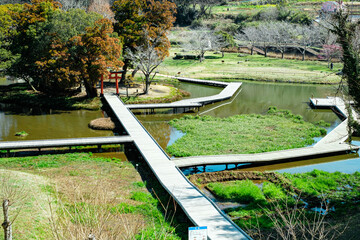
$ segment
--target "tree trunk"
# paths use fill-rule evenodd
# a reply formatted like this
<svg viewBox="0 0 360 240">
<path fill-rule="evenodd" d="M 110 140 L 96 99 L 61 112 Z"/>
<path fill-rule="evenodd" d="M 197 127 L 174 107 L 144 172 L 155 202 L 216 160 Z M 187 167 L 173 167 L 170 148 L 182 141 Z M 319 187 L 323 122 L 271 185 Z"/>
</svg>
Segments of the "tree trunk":
<svg viewBox="0 0 360 240">
<path fill-rule="evenodd" d="M 136 67 L 133 71 L 131 75 L 132 77 L 133 78 L 134 78 L 139 69 L 139 67 Z"/>
<path fill-rule="evenodd" d="M 26 77 L 23 77 L 24 81 L 30 86 L 33 91 L 38 92 L 38 91 L 31 82 L 31 80 Z"/>
<path fill-rule="evenodd" d="M 4 230 L 4 239 L 7 240 L 12 240 L 12 230 L 11 221 L 10 223 L 8 214 L 9 204 L 9 200 L 5 199 L 4 201 L 3 199 L 3 203 L 2 205 L 3 209 L 4 221 L 2 224 L 2 226 Z"/>
<path fill-rule="evenodd" d="M 253 55 L 254 47 L 252 45 L 251 50 L 251 55 Z"/>
<path fill-rule="evenodd" d="M 149 78 L 151 77 L 148 75 L 146 75 L 145 78 L 145 85 L 144 94 L 147 94 L 149 89 L 150 82 Z"/>
<path fill-rule="evenodd" d="M 284 51 L 282 51 L 281 54 L 281 58 L 284 59 Z"/>
<path fill-rule="evenodd" d="M 130 60 L 129 59 L 125 59 L 124 62 L 124 64 L 122 70 L 123 70 L 121 78 L 120 83 L 124 83 L 124 82 L 126 78 L 127 69 L 130 63 Z"/>
<path fill-rule="evenodd" d="M 204 56 L 205 52 L 202 52 L 199 57 L 200 62 L 202 62 L 204 60 Z"/>
<path fill-rule="evenodd" d="M 98 95 L 97 91 L 96 84 L 89 83 L 88 81 L 84 81 L 84 85 L 86 90 L 87 96 L 87 97 L 92 98 L 97 97 Z"/>
<path fill-rule="evenodd" d="M 305 56 L 306 52 L 305 50 L 302 55 L 302 61 L 306 60 L 305 59 Z"/>
<path fill-rule="evenodd" d="M 267 57 L 267 50 L 268 50 L 266 46 L 264 49 L 264 56 Z"/>
</svg>

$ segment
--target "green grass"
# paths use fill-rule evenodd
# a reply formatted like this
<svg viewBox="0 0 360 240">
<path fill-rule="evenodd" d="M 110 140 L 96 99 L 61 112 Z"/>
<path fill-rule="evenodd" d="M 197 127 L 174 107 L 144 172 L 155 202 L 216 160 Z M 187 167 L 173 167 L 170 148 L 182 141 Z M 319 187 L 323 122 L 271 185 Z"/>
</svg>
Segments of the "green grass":
<svg viewBox="0 0 360 240">
<path fill-rule="evenodd" d="M 283 189 L 279 186 L 273 183 L 269 182 L 264 182 L 262 189 L 264 196 L 269 199 L 277 199 L 275 200 L 284 199 L 286 198 L 286 194 Z"/>
<path fill-rule="evenodd" d="M 97 162 L 107 162 L 116 161 L 109 158 L 92 157 L 91 154 L 81 153 L 67 153 L 69 154 L 50 155 L 46 155 L 27 157 L 4 158 L 0 158 L 0 168 L 12 168 L 19 169 L 23 168 L 30 169 L 55 168 L 61 167 L 73 162 L 90 162 L 88 161 Z"/>
<path fill-rule="evenodd" d="M 213 194 L 220 199 L 230 201 L 235 201 L 243 204 L 250 203 L 241 207 L 227 209 L 226 212 L 234 221 L 239 226 L 246 229 L 253 228 L 259 224 L 260 228 L 270 228 L 274 225 L 266 215 L 264 210 L 275 213 L 275 206 L 281 207 L 279 209 L 292 208 L 296 205 L 300 210 L 304 205 L 305 201 L 308 205 L 304 212 L 312 222 L 313 216 L 313 212 L 309 211 L 312 207 L 320 207 L 324 198 L 329 204 L 329 208 L 334 207 L 335 212 L 330 211 L 326 220 L 331 219 L 332 224 L 338 219 L 343 222 L 343 216 L 346 215 L 350 217 L 353 211 L 358 211 L 358 202 L 360 198 L 360 173 L 347 174 L 338 172 L 331 173 L 318 170 L 314 170 L 310 172 L 295 174 L 285 173 L 281 174 L 277 174 L 278 179 L 284 179 L 279 182 L 264 182 L 260 188 L 249 180 L 222 182 L 215 182 L 205 185 Z M 301 200 L 296 203 L 297 195 Z"/>
<path fill-rule="evenodd" d="M 287 82 L 317 84 L 335 84 L 340 82 L 341 78 L 334 74 L 343 66 L 339 63 L 334 63 L 334 70 L 329 69 L 326 62 L 318 61 L 307 61 L 273 58 L 256 55 L 241 55 L 234 53 L 225 53 L 225 57 L 221 59 L 221 55 L 213 54 L 213 52 L 207 52 L 205 56 L 206 60 L 201 63 L 197 60 L 172 59 L 175 53 L 181 50 L 173 47 L 171 56 L 167 58 L 164 62 L 158 69 L 161 74 L 170 75 L 174 76 L 181 72 L 180 76 L 204 79 L 239 80 L 269 81 L 274 82 Z"/>
<path fill-rule="evenodd" d="M 226 118 L 216 118 L 208 116 L 198 117 L 200 116 L 184 116 L 183 118 L 170 121 L 170 125 L 185 133 L 185 135 L 167 148 L 167 151 L 174 156 L 181 157 L 203 155 L 236 154 L 245 153 L 256 153 L 273 151 L 303 147 L 314 143 L 313 137 L 324 135 L 326 130 L 309 123 L 303 121 L 301 116 L 297 115 L 295 116 L 288 111 L 284 110 L 277 110 L 271 107 L 267 115 L 258 115 L 254 114 L 248 115 L 238 115 Z"/>
<path fill-rule="evenodd" d="M 261 191 L 253 182 L 249 180 L 243 181 L 238 181 L 227 183 L 211 183 L 206 186 L 219 198 L 228 200 L 232 200 L 243 203 L 259 202 L 265 200 L 265 196 Z"/>
<path fill-rule="evenodd" d="M 291 182 L 294 187 L 301 190 L 305 194 L 312 197 L 325 196 L 335 202 L 340 202 L 344 201 L 349 202 L 353 201 L 353 199 L 360 199 L 360 173 L 358 172 L 351 174 L 346 174 L 338 172 L 330 173 L 323 171 L 318 170 L 314 170 L 308 173 L 296 174 L 291 174 L 283 173 Z"/>
<path fill-rule="evenodd" d="M 27 199 L 26 206 L 13 225 L 14 239 L 52 239 L 49 222 L 48 223 L 49 212 L 45 213 L 48 208 L 48 198 L 52 200 L 53 208 L 62 220 L 81 229 L 86 225 L 97 221 L 104 211 L 109 211 L 112 215 L 109 226 L 126 226 L 130 229 L 135 226 L 136 233 L 130 239 L 181 239 L 175 232 L 175 227 L 170 224 L 172 215 L 163 210 L 162 203 L 146 189 L 146 182 L 143 182 L 132 164 L 112 158 L 95 157 L 88 153 L 72 153 L 70 154 L 38 156 L 34 157 L 0 158 L 0 167 L 17 173 L 16 179 L 25 183 L 27 191 L 34 195 L 33 199 Z M 124 236 L 130 233 L 125 230 L 118 236 Z M 4 232 L 0 231 L 0 239 Z M 70 216 L 77 216 L 71 219 Z M 9 169 L 17 169 L 15 171 Z"/>
</svg>

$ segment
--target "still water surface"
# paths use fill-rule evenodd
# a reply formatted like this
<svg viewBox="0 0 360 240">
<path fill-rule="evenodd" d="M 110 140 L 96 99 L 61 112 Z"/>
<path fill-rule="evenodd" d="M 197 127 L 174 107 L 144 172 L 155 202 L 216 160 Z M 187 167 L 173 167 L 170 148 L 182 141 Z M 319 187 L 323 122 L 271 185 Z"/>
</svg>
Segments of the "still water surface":
<svg viewBox="0 0 360 240">
<path fill-rule="evenodd" d="M 283 84 L 276 84 L 249 82 L 243 82 L 242 88 L 236 97 L 227 101 L 209 105 L 201 109 L 200 113 L 185 113 L 188 114 L 194 114 L 209 115 L 219 117 L 226 117 L 238 114 L 264 114 L 270 106 L 275 106 L 281 109 L 289 109 L 295 114 L 302 115 L 306 121 L 315 122 L 322 120 L 328 121 L 331 125 L 328 129 L 329 132 L 341 122 L 333 112 L 329 110 L 311 110 L 307 104 L 310 97 L 324 97 L 333 95 L 336 90 L 334 86 L 305 85 Z M 59 138 L 82 137 L 108 136 L 112 135 L 112 131 L 97 131 L 89 129 L 86 125 L 93 119 L 104 116 L 101 111 L 88 111 L 84 110 L 76 111 L 44 111 L 32 109 L 17 109 L 5 110 L 0 108 L 0 140 L 4 141 L 19 140 L 19 138 L 14 136 L 17 131 L 25 131 L 29 133 L 25 140 Z M 157 140 L 161 147 L 165 148 L 183 135 L 183 133 L 171 127 L 168 123 L 169 120 L 183 116 L 185 114 L 172 114 L 172 111 L 160 113 L 156 110 L 158 114 L 138 114 L 136 115 L 153 137 Z M 349 165 L 353 166 L 352 169 L 360 170 L 360 162 L 353 159 L 349 160 L 344 160 L 350 158 L 356 158 L 358 155 L 347 155 L 341 156 L 294 162 L 286 164 L 279 164 L 255 168 L 258 170 L 270 170 L 289 169 L 295 167 L 317 163 L 327 163 L 342 160 L 341 166 Z M 218 93 L 223 89 L 215 87 L 205 86 L 188 83 L 178 83 L 176 86 L 191 93 L 191 98 L 213 95 Z M 214 166 L 209 166 L 206 170 L 219 170 Z M 333 168 L 342 171 L 337 164 Z"/>
<path fill-rule="evenodd" d="M 74 111 L 53 111 L 49 110 L 43 111 L 39 109 L 23 108 L 9 108 L 8 106 L 0 105 L 0 141 L 10 141 L 27 140 L 46 139 L 67 138 L 88 137 L 109 136 L 113 135 L 112 131 L 101 131 L 91 130 L 87 125 L 91 120 L 102 117 L 103 115 L 101 111 L 88 111 L 84 110 Z M 15 132 L 26 131 L 29 135 L 23 138 L 16 137 Z"/>
</svg>

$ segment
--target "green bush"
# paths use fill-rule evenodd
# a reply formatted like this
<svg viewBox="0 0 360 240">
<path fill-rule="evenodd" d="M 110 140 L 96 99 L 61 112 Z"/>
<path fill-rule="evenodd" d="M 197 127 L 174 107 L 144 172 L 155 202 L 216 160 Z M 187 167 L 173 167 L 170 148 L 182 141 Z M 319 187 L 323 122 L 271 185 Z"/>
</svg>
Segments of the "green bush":
<svg viewBox="0 0 360 240">
<path fill-rule="evenodd" d="M 259 188 L 252 181 L 248 180 L 243 180 L 245 181 L 239 181 L 228 183 L 211 183 L 206 186 L 217 196 L 223 199 L 230 200 L 232 200 L 243 203 L 258 202 L 264 201 L 265 197 Z"/>
<path fill-rule="evenodd" d="M 264 196 L 269 199 L 277 199 L 275 200 L 281 199 L 285 199 L 286 197 L 286 195 L 282 189 L 282 188 L 274 184 L 269 182 L 265 182 L 262 189 Z"/>
</svg>

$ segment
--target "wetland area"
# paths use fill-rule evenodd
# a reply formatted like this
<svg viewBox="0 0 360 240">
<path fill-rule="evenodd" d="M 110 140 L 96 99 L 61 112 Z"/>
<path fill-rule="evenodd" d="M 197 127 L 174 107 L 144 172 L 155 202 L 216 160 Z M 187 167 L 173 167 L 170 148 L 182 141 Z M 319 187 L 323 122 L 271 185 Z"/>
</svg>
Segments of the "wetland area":
<svg viewBox="0 0 360 240">
<path fill-rule="evenodd" d="M 235 97 L 227 101 L 204 106 L 199 112 L 173 114 L 171 110 L 156 110 L 157 114 L 150 114 L 145 110 L 135 112 L 136 116 L 164 150 L 185 134 L 168 124 L 170 120 L 190 114 L 202 116 L 206 115 L 223 118 L 241 114 L 265 114 L 270 106 L 275 106 L 279 109 L 288 109 L 295 115 L 301 115 L 305 121 L 314 123 L 322 120 L 331 124 L 325 129 L 329 132 L 342 121 L 330 110 L 313 110 L 308 105 L 309 97 L 325 97 L 333 95 L 336 90 L 335 86 L 288 84 L 282 84 L 251 82 L 243 82 L 242 87 Z M 93 130 L 88 128 L 88 124 L 91 120 L 102 117 L 107 114 L 102 111 L 77 110 L 69 111 L 16 107 L 7 105 L 0 105 L 0 141 L 7 141 L 64 138 L 108 136 L 114 135 L 112 131 Z M 329 157 L 256 167 L 248 166 L 250 170 L 264 170 L 299 171 L 308 171 L 314 169 L 310 166 L 314 164 L 321 169 L 331 171 L 332 165 L 336 171 L 352 172 L 360 169 L 360 164 L 357 160 L 357 155 L 342 155 L 334 157 Z M 217 94 L 222 90 L 221 88 L 181 82 L 170 82 L 175 86 L 190 93 L 189 98 L 202 97 Z M 208 166 L 206 171 L 217 171 L 226 168 L 223 166 Z M 25 130 L 29 135 L 24 138 L 15 137 L 15 133 Z M 186 174 L 192 169 L 184 169 Z M 354 144 L 356 145 L 360 143 L 355 139 Z M 316 143 L 320 138 L 315 138 Z"/>
<path fill-rule="evenodd" d="M 156 110 L 156 115 L 144 110 L 134 111 L 136 116 L 164 150 L 185 134 L 171 126 L 168 121 L 188 115 L 210 116 L 224 118 L 242 114 L 266 114 L 270 106 L 275 106 L 279 109 L 288 109 L 295 115 L 301 115 L 305 121 L 315 123 L 322 120 L 330 124 L 325 129 L 329 132 L 342 122 L 331 110 L 314 110 L 309 107 L 308 102 L 310 97 L 324 97 L 333 95 L 337 89 L 333 86 L 282 84 L 251 82 L 243 82 L 242 87 L 232 99 L 202 107 L 199 111 L 174 114 L 172 110 Z M 17 107 L 2 104 L 0 110 L 0 141 L 7 141 L 64 138 L 110 136 L 115 134 L 111 131 L 93 130 L 87 127 L 91 120 L 107 116 L 106 112 L 102 111 L 76 110 L 69 111 L 33 108 Z M 253 172 L 274 171 L 282 173 L 296 173 L 311 172 L 314 168 L 331 172 L 339 171 L 343 173 L 352 173 L 360 169 L 360 160 L 358 154 L 349 154 L 336 156 L 305 160 L 261 166 L 243 165 L 239 167 L 242 171 Z M 253 218 L 257 210 L 256 203 L 249 205 L 240 201 L 236 202 L 231 197 L 218 197 L 222 194 L 217 192 L 211 187 L 199 186 L 206 195 L 212 199 L 241 227 L 248 227 L 249 222 L 244 222 L 240 219 Z M 215 87 L 172 81 L 171 84 L 178 88 L 190 93 L 190 98 L 201 97 L 217 94 L 223 89 Z M 27 165 L 37 173 L 37 168 L 51 168 L 56 167 L 51 158 L 43 160 L 28 159 L 29 163 L 24 163 L 24 160 L 6 160 L 4 167 L 27 169 Z M 114 161 L 114 164 L 118 164 L 116 159 L 121 159 L 124 165 L 128 160 L 124 153 L 118 149 L 114 151 L 107 151 L 81 156 L 89 161 L 93 157 L 102 159 L 95 161 Z M 285 199 L 285 195 L 275 182 L 270 184 L 265 184 L 266 188 L 262 190 L 263 181 L 258 183 L 256 179 L 251 179 L 260 189 L 259 195 L 261 200 L 254 198 L 256 202 L 264 199 L 271 195 L 275 199 L 278 193 Z M 205 167 L 208 173 L 225 170 L 225 165 L 215 165 Z M 202 167 L 182 169 L 185 175 L 203 172 Z M 14 136 L 18 131 L 24 131 L 29 134 L 24 137 Z M 71 176 L 79 174 L 78 170 L 66 169 Z M 130 199 L 138 199 L 133 195 L 140 194 L 134 190 L 129 193 Z M 268 219 L 262 220 L 261 227 L 267 227 L 269 223 Z M 122 204 L 120 208 L 133 209 L 132 205 Z M 63 156 L 76 159 L 80 156 L 65 155 Z M 217 184 L 220 192 L 224 191 L 221 185 Z M 322 137 L 315 137 L 315 143 Z M 229 170 L 237 168 L 229 165 Z M 355 138 L 354 144 L 360 144 Z M 84 164 L 82 159 L 78 164 Z M 144 167 L 140 162 L 140 169 Z M 135 170 L 139 170 L 138 163 Z M 294 193 L 287 193 L 288 197 Z M 129 164 L 127 168 L 132 168 Z M 184 228 L 180 232 L 185 232 Z M 149 214 L 141 212 L 140 214 Z"/>
</svg>

